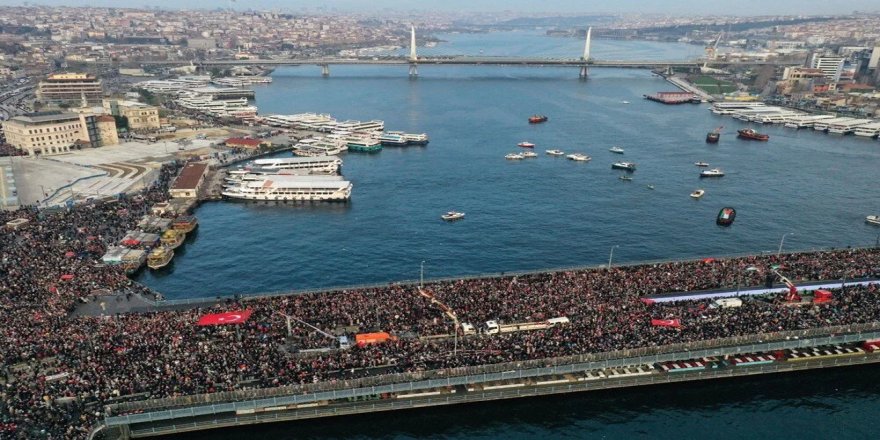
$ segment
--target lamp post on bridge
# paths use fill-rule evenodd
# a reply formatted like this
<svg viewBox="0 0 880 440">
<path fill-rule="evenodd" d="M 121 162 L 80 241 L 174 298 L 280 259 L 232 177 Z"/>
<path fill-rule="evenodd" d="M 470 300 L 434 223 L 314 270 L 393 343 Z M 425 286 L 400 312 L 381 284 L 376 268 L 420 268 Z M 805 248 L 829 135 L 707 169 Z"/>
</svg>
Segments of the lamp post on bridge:
<svg viewBox="0 0 880 440">
<path fill-rule="evenodd" d="M 781 254 L 786 236 L 790 235 L 794 235 L 794 232 L 790 232 L 788 233 L 784 233 L 781 238 L 779 246 L 777 252 L 777 256 Z"/>
<path fill-rule="evenodd" d="M 620 245 L 615 245 L 611 247 L 608 264 L 607 269 L 610 270 L 612 266 L 613 255 L 614 253 L 614 249 L 620 247 Z"/>
</svg>

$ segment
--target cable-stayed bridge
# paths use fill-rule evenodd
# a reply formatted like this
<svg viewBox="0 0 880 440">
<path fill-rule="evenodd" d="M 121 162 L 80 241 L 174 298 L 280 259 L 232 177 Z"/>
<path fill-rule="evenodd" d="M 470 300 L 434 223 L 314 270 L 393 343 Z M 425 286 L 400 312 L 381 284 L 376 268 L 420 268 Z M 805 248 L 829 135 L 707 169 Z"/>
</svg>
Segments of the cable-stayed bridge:
<svg viewBox="0 0 880 440">
<path fill-rule="evenodd" d="M 788 63 L 760 61 L 748 62 L 726 61 L 710 59 L 670 60 L 626 60 L 594 59 L 591 55 L 591 28 L 587 30 L 583 50 L 579 57 L 532 57 L 469 55 L 438 55 L 420 56 L 417 52 L 415 27 L 411 27 L 410 43 L 407 54 L 348 57 L 243 59 L 206 60 L 196 61 L 179 60 L 173 61 L 142 61 L 141 65 L 176 65 L 187 64 L 192 62 L 204 67 L 241 66 L 281 66 L 314 65 L 322 67 L 322 75 L 329 76 L 331 65 L 397 65 L 408 66 L 410 78 L 418 78 L 418 66 L 423 65 L 528 66 L 574 67 L 579 69 L 579 78 L 584 79 L 588 78 L 590 68 L 617 68 L 670 69 L 675 68 L 698 69 L 702 66 L 763 65 L 783 65 L 800 63 Z"/>
</svg>

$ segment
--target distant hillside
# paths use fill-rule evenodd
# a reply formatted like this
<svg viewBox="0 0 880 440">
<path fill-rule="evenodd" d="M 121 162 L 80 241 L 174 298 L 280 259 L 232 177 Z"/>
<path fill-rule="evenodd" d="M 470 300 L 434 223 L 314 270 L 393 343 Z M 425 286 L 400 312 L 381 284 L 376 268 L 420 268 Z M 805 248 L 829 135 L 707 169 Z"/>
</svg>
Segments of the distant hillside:
<svg viewBox="0 0 880 440">
<path fill-rule="evenodd" d="M 617 20 L 617 17 L 609 15 L 587 15 L 585 16 L 568 16 L 546 17 L 525 17 L 508 20 L 496 23 L 494 27 L 564 27 L 568 28 L 572 27 L 591 26 L 608 26 Z"/>
</svg>

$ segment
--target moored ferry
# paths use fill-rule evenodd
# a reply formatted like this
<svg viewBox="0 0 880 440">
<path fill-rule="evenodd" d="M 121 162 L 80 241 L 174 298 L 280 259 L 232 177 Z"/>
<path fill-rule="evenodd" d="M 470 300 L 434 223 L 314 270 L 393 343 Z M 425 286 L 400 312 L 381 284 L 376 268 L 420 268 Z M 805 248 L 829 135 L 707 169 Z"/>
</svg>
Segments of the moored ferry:
<svg viewBox="0 0 880 440">
<path fill-rule="evenodd" d="M 385 132 L 379 136 L 377 140 L 383 145 L 392 146 L 405 146 L 409 143 L 402 133 L 394 132 Z"/>
<path fill-rule="evenodd" d="M 427 134 L 423 133 L 413 134 L 403 133 L 404 138 L 406 139 L 408 144 L 413 145 L 427 145 L 429 142 L 429 138 Z"/>
<path fill-rule="evenodd" d="M 154 248 L 147 258 L 147 266 L 152 269 L 155 270 L 161 269 L 169 264 L 173 258 L 174 254 L 174 250 L 170 248 L 162 247 Z"/>
<path fill-rule="evenodd" d="M 198 219 L 194 216 L 186 215 L 176 218 L 172 223 L 172 228 L 179 231 L 183 231 L 184 233 L 188 233 L 194 230 L 198 225 Z"/>
<path fill-rule="evenodd" d="M 173 250 L 179 247 L 184 241 L 186 237 L 186 233 L 184 231 L 175 229 L 169 229 L 162 234 L 160 241 L 162 246 Z"/>
<path fill-rule="evenodd" d="M 260 171 L 302 170 L 317 173 L 325 173 L 330 174 L 338 172 L 342 165 L 342 159 L 335 156 L 317 156 L 313 157 L 305 157 L 258 159 L 253 162 L 254 169 Z"/>
<path fill-rule="evenodd" d="M 333 176 L 289 176 L 275 175 L 258 181 L 244 182 L 238 186 L 227 189 L 221 192 L 223 196 L 234 199 L 261 201 L 345 201 L 349 199 L 353 185 L 349 181 L 339 180 Z"/>
<path fill-rule="evenodd" d="M 346 144 L 348 151 L 355 152 L 377 152 L 382 150 L 382 143 L 375 139 L 363 137 L 351 137 L 346 140 Z"/>
</svg>

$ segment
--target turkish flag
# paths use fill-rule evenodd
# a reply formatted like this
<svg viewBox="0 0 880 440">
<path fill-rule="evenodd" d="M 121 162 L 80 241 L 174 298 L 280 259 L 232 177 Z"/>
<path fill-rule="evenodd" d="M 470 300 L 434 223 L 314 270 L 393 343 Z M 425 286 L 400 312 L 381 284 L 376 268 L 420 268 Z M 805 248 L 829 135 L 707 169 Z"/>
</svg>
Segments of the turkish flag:
<svg viewBox="0 0 880 440">
<path fill-rule="evenodd" d="M 652 319 L 651 322 L 652 326 L 669 327 L 680 328 L 681 324 L 679 319 Z"/>
<path fill-rule="evenodd" d="M 236 311 L 205 315 L 201 317 L 197 323 L 198 326 L 222 325 L 243 323 L 248 320 L 252 312 L 249 310 L 243 310 L 241 311 Z"/>
</svg>

